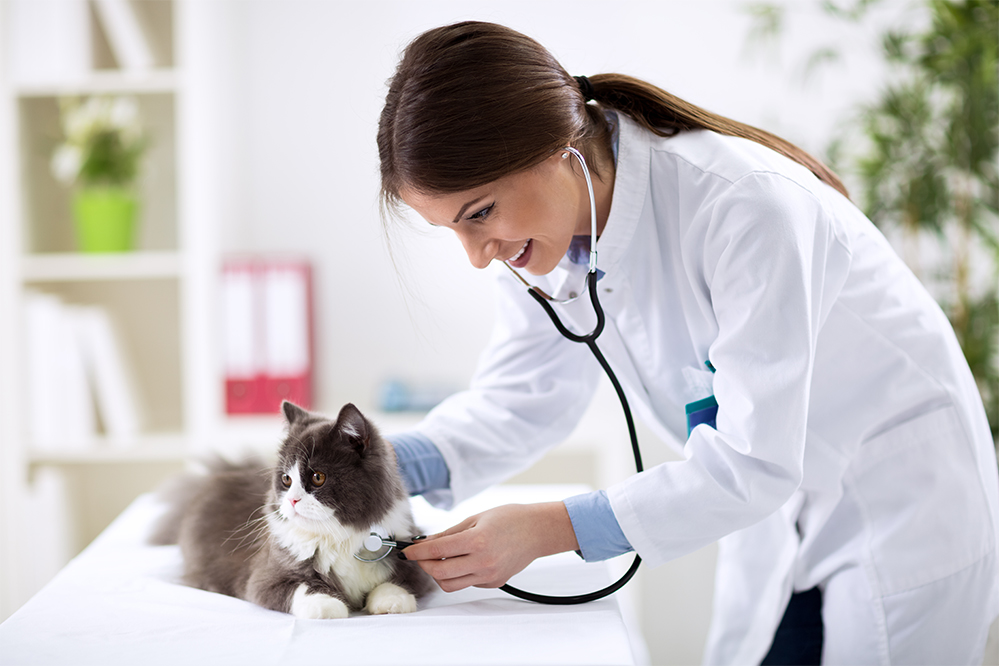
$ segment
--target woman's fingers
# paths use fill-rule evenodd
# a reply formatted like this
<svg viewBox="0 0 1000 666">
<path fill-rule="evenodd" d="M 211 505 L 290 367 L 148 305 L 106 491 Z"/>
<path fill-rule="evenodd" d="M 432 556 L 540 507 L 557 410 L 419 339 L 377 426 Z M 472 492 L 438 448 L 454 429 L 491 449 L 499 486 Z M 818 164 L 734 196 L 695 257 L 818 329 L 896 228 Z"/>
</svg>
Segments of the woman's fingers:
<svg viewBox="0 0 1000 666">
<path fill-rule="evenodd" d="M 465 520 L 451 528 L 408 547 L 403 553 L 407 560 L 415 561 L 448 592 L 471 586 L 498 587 L 538 557 L 578 548 L 577 541 L 567 512 L 562 502 L 531 505 L 508 505 L 489 510 Z"/>
<path fill-rule="evenodd" d="M 423 570 L 436 580 L 441 589 L 447 592 L 452 592 L 472 586 L 498 587 L 504 583 L 490 584 L 496 569 L 478 549 L 480 544 L 476 534 L 469 531 L 476 525 L 474 517 L 441 533 L 428 538 L 408 547 L 403 553 L 408 561 L 416 561 Z"/>
<path fill-rule="evenodd" d="M 426 560 L 418 562 L 425 571 L 440 583 L 444 581 L 452 581 L 469 576 L 478 575 L 478 568 L 473 557 L 466 555 L 442 560 Z"/>
<path fill-rule="evenodd" d="M 434 561 L 457 557 L 469 554 L 473 547 L 465 535 L 467 529 L 456 531 L 459 525 L 444 532 L 431 536 L 408 547 L 403 552 L 407 560 L 418 561 Z"/>
<path fill-rule="evenodd" d="M 480 554 L 470 554 L 442 560 L 427 560 L 419 562 L 420 566 L 437 581 L 440 587 L 447 592 L 451 592 L 473 586 L 492 588 L 502 586 L 506 581 L 498 562 Z"/>
</svg>

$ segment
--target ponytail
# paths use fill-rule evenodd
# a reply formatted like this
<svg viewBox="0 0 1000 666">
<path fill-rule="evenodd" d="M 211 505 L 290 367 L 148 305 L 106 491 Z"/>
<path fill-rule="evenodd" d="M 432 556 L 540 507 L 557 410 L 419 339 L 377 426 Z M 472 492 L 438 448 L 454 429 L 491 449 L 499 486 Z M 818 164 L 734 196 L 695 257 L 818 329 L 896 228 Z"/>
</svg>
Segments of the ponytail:
<svg viewBox="0 0 1000 666">
<path fill-rule="evenodd" d="M 609 73 L 577 78 L 585 98 L 593 99 L 602 106 L 623 113 L 648 130 L 660 136 L 668 137 L 683 131 L 695 129 L 705 129 L 724 135 L 748 139 L 765 146 L 806 167 L 821 180 L 849 198 L 848 191 L 840 179 L 825 164 L 791 143 L 766 131 L 717 115 L 681 99 L 651 84 L 627 75 Z"/>
<path fill-rule="evenodd" d="M 545 48 L 525 35 L 496 24 L 470 21 L 428 30 L 408 45 L 391 81 L 380 118 L 377 140 L 380 158 L 383 212 L 397 208 L 403 189 L 436 193 L 466 191 L 538 164 L 567 142 L 580 148 L 598 179 L 602 177 L 601 155 L 610 155 L 610 135 L 602 108 L 622 112 L 653 133 L 663 137 L 698 128 L 755 141 L 809 168 L 816 176 L 847 196 L 847 189 L 825 165 L 792 144 L 769 133 L 708 112 L 639 79 L 619 74 L 603 74 L 573 79 Z"/>
</svg>

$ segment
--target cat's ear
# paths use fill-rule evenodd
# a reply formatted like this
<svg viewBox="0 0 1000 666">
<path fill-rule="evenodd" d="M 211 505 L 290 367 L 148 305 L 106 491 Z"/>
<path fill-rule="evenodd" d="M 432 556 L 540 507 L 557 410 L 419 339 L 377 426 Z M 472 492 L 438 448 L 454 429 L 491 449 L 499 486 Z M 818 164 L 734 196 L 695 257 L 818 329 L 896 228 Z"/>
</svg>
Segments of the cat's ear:
<svg viewBox="0 0 1000 666">
<path fill-rule="evenodd" d="M 359 454 L 363 455 L 368 446 L 371 434 L 369 426 L 365 418 L 357 407 L 351 403 L 347 403 L 341 410 L 338 416 L 336 427 L 337 430 L 345 435 L 353 441 Z"/>
<path fill-rule="evenodd" d="M 308 415 L 308 412 L 291 402 L 284 400 L 281 405 L 283 413 L 289 425 L 294 425 L 295 423 L 306 419 Z"/>
</svg>

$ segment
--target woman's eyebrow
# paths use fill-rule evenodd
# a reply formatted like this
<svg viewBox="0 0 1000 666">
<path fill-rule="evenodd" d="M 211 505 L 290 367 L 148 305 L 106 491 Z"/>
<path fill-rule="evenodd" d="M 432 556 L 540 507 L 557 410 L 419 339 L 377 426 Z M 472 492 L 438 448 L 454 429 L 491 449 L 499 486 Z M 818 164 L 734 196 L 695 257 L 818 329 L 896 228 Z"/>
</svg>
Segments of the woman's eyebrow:
<svg viewBox="0 0 1000 666">
<path fill-rule="evenodd" d="M 468 202 L 461 207 L 457 215 L 453 221 L 453 224 L 457 224 L 464 214 L 469 207 L 486 198 L 487 195 L 484 194 L 471 201 Z"/>
</svg>

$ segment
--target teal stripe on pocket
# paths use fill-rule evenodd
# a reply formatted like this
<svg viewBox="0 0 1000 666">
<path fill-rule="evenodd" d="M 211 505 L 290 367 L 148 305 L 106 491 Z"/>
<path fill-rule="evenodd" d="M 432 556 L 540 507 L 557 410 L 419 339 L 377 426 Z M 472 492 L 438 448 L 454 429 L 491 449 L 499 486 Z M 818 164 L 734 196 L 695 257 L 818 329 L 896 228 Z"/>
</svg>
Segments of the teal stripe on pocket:
<svg viewBox="0 0 1000 666">
<path fill-rule="evenodd" d="M 685 413 L 689 415 L 696 412 L 713 407 L 717 407 L 718 404 L 714 395 L 691 403 L 688 403 L 685 407 Z"/>
<path fill-rule="evenodd" d="M 716 428 L 716 420 L 718 409 L 718 404 L 714 395 L 685 405 L 685 409 L 687 420 L 687 432 L 688 437 L 696 426 L 702 424 L 706 424 L 713 428 Z"/>
</svg>

